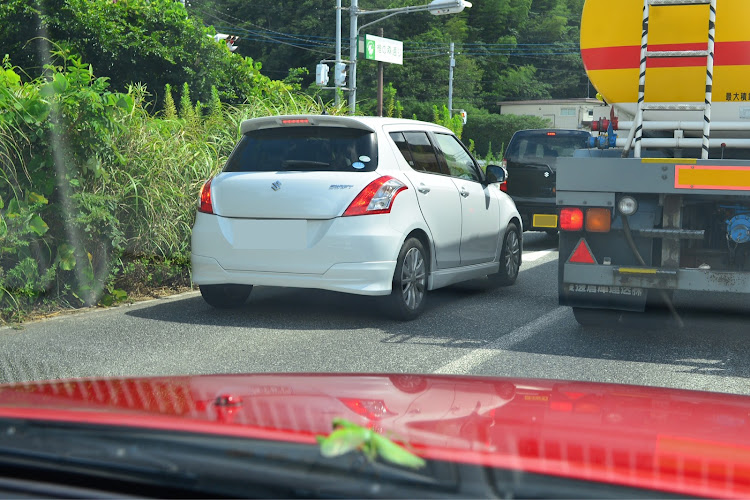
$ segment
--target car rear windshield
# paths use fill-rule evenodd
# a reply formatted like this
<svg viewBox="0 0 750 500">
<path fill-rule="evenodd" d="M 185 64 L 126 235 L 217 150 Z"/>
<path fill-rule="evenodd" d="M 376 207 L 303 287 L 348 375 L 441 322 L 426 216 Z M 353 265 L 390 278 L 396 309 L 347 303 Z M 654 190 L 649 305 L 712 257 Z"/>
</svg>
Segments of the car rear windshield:
<svg viewBox="0 0 750 500">
<path fill-rule="evenodd" d="M 560 157 L 573 157 L 574 153 L 577 149 L 582 149 L 587 147 L 587 142 L 588 134 L 542 135 L 535 134 L 523 136 L 520 139 L 512 141 L 505 158 L 521 161 L 526 159 Z"/>
<path fill-rule="evenodd" d="M 340 127 L 324 127 L 302 126 L 255 130 L 244 135 L 227 161 L 224 171 L 229 172 L 274 171 L 375 171 L 377 164 L 377 146 L 375 133 L 364 130 Z"/>
</svg>

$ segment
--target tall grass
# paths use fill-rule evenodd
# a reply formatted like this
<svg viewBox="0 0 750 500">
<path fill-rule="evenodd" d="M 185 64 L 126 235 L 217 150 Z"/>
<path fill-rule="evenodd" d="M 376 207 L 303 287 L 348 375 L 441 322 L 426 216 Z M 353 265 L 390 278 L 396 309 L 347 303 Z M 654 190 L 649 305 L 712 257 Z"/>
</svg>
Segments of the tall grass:
<svg viewBox="0 0 750 500">
<path fill-rule="evenodd" d="M 195 213 L 198 193 L 203 182 L 220 170 L 239 138 L 241 122 L 245 119 L 271 115 L 313 113 L 318 111 L 318 105 L 308 96 L 289 93 L 282 98 L 259 98 L 239 106 L 222 106 L 220 114 L 190 119 L 153 117 L 146 112 L 142 102 L 136 101 L 137 109 L 129 118 L 115 142 L 117 153 L 126 159 L 125 165 L 111 169 L 111 177 L 100 185 L 103 194 L 117 200 L 118 219 L 124 223 L 126 251 L 133 255 L 156 256 L 164 258 L 186 258 L 189 253 L 189 236 Z"/>
<path fill-rule="evenodd" d="M 216 100 L 205 106 L 182 99 L 180 114 L 155 115 L 149 112 L 148 94 L 143 87 L 133 86 L 127 94 L 110 93 L 103 79 L 95 79 L 82 62 L 69 58 L 70 66 L 62 69 L 51 68 L 48 75 L 23 84 L 11 70 L 0 75 L 0 87 L 0 320 L 19 319 L 29 308 L 105 303 L 124 298 L 127 291 L 145 284 L 158 287 L 177 276 L 182 284 L 189 284 L 189 243 L 200 188 L 204 181 L 220 170 L 240 137 L 240 123 L 247 118 L 284 114 L 319 113 L 319 107 L 310 96 L 294 93 L 280 84 L 271 96 L 250 98 L 244 105 L 226 106 Z"/>
</svg>

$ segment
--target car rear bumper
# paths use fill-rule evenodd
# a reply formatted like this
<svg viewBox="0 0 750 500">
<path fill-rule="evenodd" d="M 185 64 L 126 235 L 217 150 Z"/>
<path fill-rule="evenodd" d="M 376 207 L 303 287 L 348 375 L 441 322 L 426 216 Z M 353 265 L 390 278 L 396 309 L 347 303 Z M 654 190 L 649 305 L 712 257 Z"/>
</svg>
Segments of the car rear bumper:
<svg viewBox="0 0 750 500">
<path fill-rule="evenodd" d="M 383 295 L 390 292 L 397 257 L 403 242 L 403 233 L 391 227 L 389 214 L 337 218 L 326 220 L 295 221 L 267 219 L 233 219 L 198 212 L 193 230 L 191 251 L 193 280 L 197 285 L 228 283 L 325 289 L 367 295 Z M 301 226 L 303 231 L 292 240 L 287 233 Z"/>
<path fill-rule="evenodd" d="M 191 257 L 193 282 L 200 285 L 232 283 L 237 284 L 321 289 L 363 295 L 388 295 L 391 291 L 392 279 L 396 264 L 394 261 L 348 263 L 336 264 L 323 274 L 303 274 L 268 272 L 230 271 L 222 268 L 214 258 L 193 254 Z"/>
<path fill-rule="evenodd" d="M 555 199 L 553 198 L 549 200 L 541 199 L 545 201 L 526 201 L 514 199 L 518 211 L 522 219 L 524 231 L 545 230 L 555 230 L 558 226 L 557 219 L 558 211 Z M 548 218 L 543 218 L 544 222 L 535 224 L 534 215 L 542 215 L 555 216 L 554 227 L 548 222 Z"/>
</svg>

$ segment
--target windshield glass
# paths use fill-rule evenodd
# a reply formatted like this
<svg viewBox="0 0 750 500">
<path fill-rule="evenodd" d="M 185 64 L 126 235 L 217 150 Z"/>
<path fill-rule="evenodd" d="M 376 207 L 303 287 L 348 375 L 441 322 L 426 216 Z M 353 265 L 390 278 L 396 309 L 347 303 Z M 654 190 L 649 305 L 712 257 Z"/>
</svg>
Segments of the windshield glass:
<svg viewBox="0 0 750 500">
<path fill-rule="evenodd" d="M 282 128 L 258 130 L 245 134 L 228 160 L 224 172 L 277 171 L 293 171 L 297 170 L 312 171 L 374 171 L 377 166 L 377 147 L 375 134 L 358 129 L 323 127 L 286 127 Z"/>
<path fill-rule="evenodd" d="M 564 157 L 572 157 L 576 150 L 587 148 L 588 135 L 564 135 L 528 134 L 511 143 L 506 156 L 509 159 L 521 161 L 535 158 Z"/>
</svg>

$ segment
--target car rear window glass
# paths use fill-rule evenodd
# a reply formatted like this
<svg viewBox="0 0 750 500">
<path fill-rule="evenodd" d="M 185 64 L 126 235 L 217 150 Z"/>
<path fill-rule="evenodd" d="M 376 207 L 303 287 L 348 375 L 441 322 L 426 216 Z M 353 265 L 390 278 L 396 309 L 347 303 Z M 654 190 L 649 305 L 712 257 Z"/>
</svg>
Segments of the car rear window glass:
<svg viewBox="0 0 750 500">
<path fill-rule="evenodd" d="M 578 149 L 582 149 L 587 147 L 587 135 L 562 135 L 550 136 L 546 135 L 536 135 L 522 136 L 520 139 L 512 141 L 505 158 L 521 161 L 531 159 L 564 157 L 573 157 L 574 152 Z"/>
<path fill-rule="evenodd" d="M 320 127 L 305 126 L 264 129 L 249 132 L 243 136 L 228 160 L 224 171 L 231 172 L 274 171 L 374 171 L 377 166 L 377 146 L 375 133 L 359 129 L 339 127 Z"/>
<path fill-rule="evenodd" d="M 413 169 L 434 173 L 443 174 L 443 172 L 438 161 L 434 148 L 425 132 L 404 132 L 404 137 L 408 145 L 413 161 Z"/>
<path fill-rule="evenodd" d="M 415 164 L 410 151 L 407 143 L 402 132 L 390 132 L 390 136 L 398 148 L 404 158 L 411 167 L 414 168 Z"/>
</svg>

